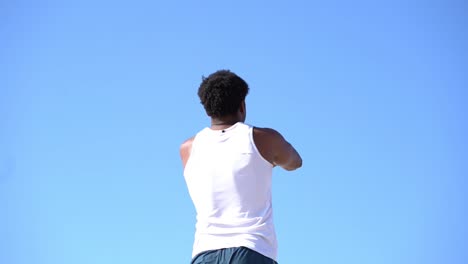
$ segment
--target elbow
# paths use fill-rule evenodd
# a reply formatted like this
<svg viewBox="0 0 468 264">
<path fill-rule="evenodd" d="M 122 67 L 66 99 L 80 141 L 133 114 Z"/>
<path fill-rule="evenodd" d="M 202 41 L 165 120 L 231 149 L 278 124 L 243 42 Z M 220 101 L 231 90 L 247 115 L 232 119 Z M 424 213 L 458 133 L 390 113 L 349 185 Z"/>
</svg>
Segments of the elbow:
<svg viewBox="0 0 468 264">
<path fill-rule="evenodd" d="M 298 159 L 293 163 L 286 167 L 284 169 L 288 171 L 292 171 L 302 167 L 302 159 L 300 158 Z"/>
<path fill-rule="evenodd" d="M 296 169 L 303 167 L 302 166 L 302 158 L 299 158 L 298 165 L 297 163 L 297 168 Z"/>
</svg>

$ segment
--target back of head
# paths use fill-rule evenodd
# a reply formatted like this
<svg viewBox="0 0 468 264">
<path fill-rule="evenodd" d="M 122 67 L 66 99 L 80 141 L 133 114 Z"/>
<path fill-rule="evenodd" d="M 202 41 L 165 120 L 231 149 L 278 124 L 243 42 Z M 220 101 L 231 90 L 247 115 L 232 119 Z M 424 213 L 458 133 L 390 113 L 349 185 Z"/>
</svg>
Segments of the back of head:
<svg viewBox="0 0 468 264">
<path fill-rule="evenodd" d="M 201 103 L 204 107 L 207 114 L 211 117 L 217 118 L 232 115 L 236 113 L 247 95 L 249 90 L 248 84 L 244 80 L 234 73 L 228 70 L 219 70 L 207 77 L 203 77 L 203 80 L 198 90 L 198 95 L 200 99 Z"/>
</svg>

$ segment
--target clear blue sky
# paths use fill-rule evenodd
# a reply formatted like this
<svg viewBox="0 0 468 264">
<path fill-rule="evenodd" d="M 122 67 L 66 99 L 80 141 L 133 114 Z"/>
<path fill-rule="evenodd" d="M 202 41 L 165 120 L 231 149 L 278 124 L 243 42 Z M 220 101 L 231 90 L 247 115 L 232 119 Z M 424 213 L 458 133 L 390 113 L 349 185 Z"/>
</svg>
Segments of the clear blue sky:
<svg viewBox="0 0 468 264">
<path fill-rule="evenodd" d="M 279 263 L 364 264 L 403 264 L 468 263 L 468 221 L 468 123 L 468 5 L 461 1 L 168 1 L 85 1 L 3 1 L 0 5 L 0 264 L 72 264 L 189 263 L 195 222 L 195 213 L 183 179 L 178 150 L 181 142 L 209 124 L 196 93 L 201 77 L 221 68 L 230 69 L 245 78 L 251 89 L 247 99 L 248 123 L 277 129 L 299 150 L 304 160 L 303 168 L 291 173 L 276 169 L 273 182 L 275 218 L 279 240 Z"/>
</svg>

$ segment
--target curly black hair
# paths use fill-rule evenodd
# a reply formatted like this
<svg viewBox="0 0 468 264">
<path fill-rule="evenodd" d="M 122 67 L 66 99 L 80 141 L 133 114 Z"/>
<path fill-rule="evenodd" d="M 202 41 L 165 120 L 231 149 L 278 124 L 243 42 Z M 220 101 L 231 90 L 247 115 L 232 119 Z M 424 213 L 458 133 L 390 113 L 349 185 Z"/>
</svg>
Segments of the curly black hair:
<svg viewBox="0 0 468 264">
<path fill-rule="evenodd" d="M 210 117 L 222 117 L 235 114 L 248 93 L 249 89 L 248 85 L 244 80 L 234 73 L 228 70 L 219 70 L 206 77 L 202 77 L 202 82 L 198 90 L 198 95 L 207 113 Z"/>
</svg>

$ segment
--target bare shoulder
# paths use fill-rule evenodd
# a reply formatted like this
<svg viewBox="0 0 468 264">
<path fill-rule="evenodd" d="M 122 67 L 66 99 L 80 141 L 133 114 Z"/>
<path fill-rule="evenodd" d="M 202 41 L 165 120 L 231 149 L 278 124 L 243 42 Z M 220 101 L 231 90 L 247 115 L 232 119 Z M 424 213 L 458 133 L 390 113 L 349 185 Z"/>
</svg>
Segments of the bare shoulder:
<svg viewBox="0 0 468 264">
<path fill-rule="evenodd" d="M 271 128 L 254 127 L 253 132 L 254 143 L 262 156 L 269 162 L 274 166 L 275 164 L 275 152 L 276 146 L 278 141 L 282 140 L 281 134 L 277 131 Z"/>
<path fill-rule="evenodd" d="M 194 136 L 184 141 L 180 146 L 180 155 L 183 165 L 184 169 L 189 158 L 191 151 L 193 142 L 195 137 Z"/>
<path fill-rule="evenodd" d="M 299 168 L 302 164 L 302 160 L 300 156 L 291 144 L 285 140 L 285 138 L 277 131 L 273 129 L 269 128 L 255 128 L 253 134 L 255 143 L 262 156 L 267 160 L 274 165 L 278 165 L 282 167 L 287 170 L 293 170 Z"/>
<path fill-rule="evenodd" d="M 263 138 L 266 140 L 274 140 L 281 139 L 283 138 L 281 134 L 277 131 L 274 129 L 270 128 L 266 128 L 254 127 L 254 132 L 255 136 L 259 138 Z"/>
<path fill-rule="evenodd" d="M 194 140 L 195 136 L 192 137 L 186 140 L 181 144 L 180 149 L 181 151 L 187 149 L 187 148 L 191 148 L 192 144 Z"/>
</svg>

